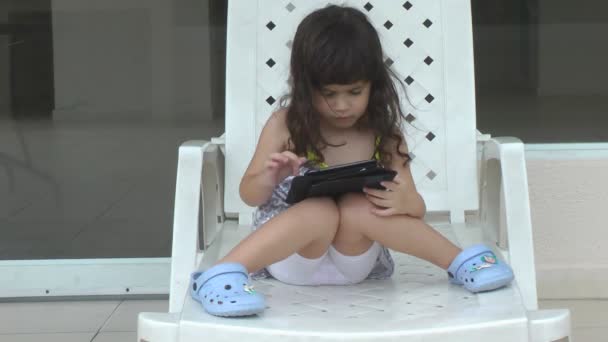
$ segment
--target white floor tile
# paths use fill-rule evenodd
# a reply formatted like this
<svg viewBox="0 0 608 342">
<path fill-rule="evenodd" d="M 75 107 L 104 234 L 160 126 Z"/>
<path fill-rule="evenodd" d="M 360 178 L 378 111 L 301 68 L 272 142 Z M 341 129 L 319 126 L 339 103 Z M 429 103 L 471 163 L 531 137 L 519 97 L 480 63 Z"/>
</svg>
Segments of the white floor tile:
<svg viewBox="0 0 608 342">
<path fill-rule="evenodd" d="M 4 335 L 0 335 L 0 340 L 3 342 L 42 342 L 40 341 L 49 342 L 90 342 L 93 337 L 95 333 L 92 332 L 88 333 L 60 333 L 38 334 L 20 334 Z M 135 341 L 134 337 L 131 341 Z"/>
<path fill-rule="evenodd" d="M 605 327 L 598 327 L 578 328 L 574 329 L 573 334 L 573 341 L 578 342 L 597 342 L 606 341 L 608 338 L 608 325 Z"/>
<path fill-rule="evenodd" d="M 567 308 L 571 310 L 572 324 L 572 328 L 582 328 L 599 327 L 608 328 L 608 300 L 597 300 L 592 299 L 588 300 L 542 300 L 538 302 L 541 309 L 563 308 Z"/>
<path fill-rule="evenodd" d="M 104 332 L 98 334 L 91 342 L 132 342 L 136 341 L 137 337 L 137 332 Z"/>
<path fill-rule="evenodd" d="M 168 300 L 125 300 L 120 305 L 101 330 L 103 332 L 130 332 L 137 331 L 137 317 L 140 312 L 168 312 Z"/>
<path fill-rule="evenodd" d="M 82 301 L 78 302 L 44 302 L 22 303 L 4 303 L 0 304 L 0 334 L 23 334 L 28 333 L 33 334 L 54 333 L 97 332 L 105 323 L 120 303 L 120 301 Z"/>
</svg>

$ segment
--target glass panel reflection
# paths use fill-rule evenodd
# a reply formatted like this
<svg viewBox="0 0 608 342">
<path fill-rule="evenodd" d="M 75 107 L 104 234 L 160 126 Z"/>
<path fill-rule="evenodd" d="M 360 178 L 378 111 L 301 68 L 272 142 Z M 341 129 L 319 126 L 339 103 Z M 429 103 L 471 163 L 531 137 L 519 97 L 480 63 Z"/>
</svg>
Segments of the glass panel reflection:
<svg viewBox="0 0 608 342">
<path fill-rule="evenodd" d="M 172 212 L 178 145 L 187 139 L 209 139 L 222 133 L 224 125 L 224 78 L 226 2 L 219 0 L 140 1 L 0 0 L 0 259 L 106 258 L 127 257 L 166 257 L 170 255 Z"/>
<path fill-rule="evenodd" d="M 608 137 L 608 71 L 604 65 L 608 57 L 608 46 L 604 33 L 608 31 L 608 3 L 599 1 L 587 0 L 576 2 L 561 0 L 507 0 L 495 1 L 473 0 L 473 9 L 477 95 L 478 129 L 496 136 L 516 136 L 529 143 L 606 142 Z"/>
</svg>

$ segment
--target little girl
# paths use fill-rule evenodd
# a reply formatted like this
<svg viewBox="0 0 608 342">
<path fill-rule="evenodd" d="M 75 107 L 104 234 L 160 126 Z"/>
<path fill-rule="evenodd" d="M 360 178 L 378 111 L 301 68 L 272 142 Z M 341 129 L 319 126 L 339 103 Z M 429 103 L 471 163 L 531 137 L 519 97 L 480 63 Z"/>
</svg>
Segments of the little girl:
<svg viewBox="0 0 608 342">
<path fill-rule="evenodd" d="M 349 7 L 329 6 L 309 14 L 298 26 L 292 46 L 289 97 L 282 102 L 282 109 L 272 114 L 262 130 L 254 155 L 240 183 L 240 195 L 245 204 L 258 207 L 254 217 L 254 231 L 209 270 L 192 273 L 190 292 L 193 298 L 200 302 L 208 313 L 220 316 L 239 316 L 259 313 L 265 309 L 264 297 L 251 288 L 248 276 L 251 272 L 257 277 L 271 276 L 282 282 L 297 285 L 334 285 L 355 284 L 367 279 L 384 279 L 392 276 L 394 265 L 388 249 L 416 256 L 447 270 L 451 283 L 463 285 L 472 292 L 487 291 L 505 286 L 513 280 L 513 273 L 507 264 L 499 263 L 489 247 L 478 245 L 461 250 L 423 221 L 426 209 L 424 201 L 416 189 L 409 167 L 408 149 L 400 128 L 403 117 L 391 71 L 385 64 L 378 34 L 362 12 Z M 384 166 L 398 172 L 394 180 L 382 183 L 386 190 L 365 188 L 362 193 L 349 193 L 335 198 L 325 197 L 309 198 L 291 206 L 284 202 L 293 177 L 307 171 L 367 159 L 375 159 Z"/>
</svg>

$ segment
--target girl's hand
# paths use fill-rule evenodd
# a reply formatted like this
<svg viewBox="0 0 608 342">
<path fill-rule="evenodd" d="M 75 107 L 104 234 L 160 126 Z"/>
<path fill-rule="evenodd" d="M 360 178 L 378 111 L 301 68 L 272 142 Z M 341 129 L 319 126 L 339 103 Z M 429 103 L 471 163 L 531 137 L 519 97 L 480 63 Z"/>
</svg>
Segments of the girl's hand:
<svg viewBox="0 0 608 342">
<path fill-rule="evenodd" d="M 272 187 L 275 187 L 290 175 L 298 175 L 300 166 L 306 161 L 306 158 L 297 156 L 293 153 L 289 151 L 285 151 L 280 153 L 272 153 L 269 158 L 265 163 L 265 167 L 264 172 L 266 177 L 265 178 Z"/>
<path fill-rule="evenodd" d="M 419 201 L 419 195 L 413 188 L 397 175 L 392 181 L 384 181 L 380 183 L 387 190 L 375 189 L 366 187 L 363 190 L 368 200 L 377 206 L 376 208 L 372 209 L 373 213 L 379 216 L 389 216 L 399 214 L 408 214 L 408 210 L 414 201 Z"/>
</svg>

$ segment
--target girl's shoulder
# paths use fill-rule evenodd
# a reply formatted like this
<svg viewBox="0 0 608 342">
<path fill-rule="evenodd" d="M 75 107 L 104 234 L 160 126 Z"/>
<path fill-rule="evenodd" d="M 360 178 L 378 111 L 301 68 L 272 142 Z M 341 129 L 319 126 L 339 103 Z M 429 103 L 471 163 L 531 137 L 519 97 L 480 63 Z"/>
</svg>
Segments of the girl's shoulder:
<svg viewBox="0 0 608 342">
<path fill-rule="evenodd" d="M 268 120 L 276 120 L 286 127 L 287 127 L 287 113 L 288 109 L 286 108 L 279 108 L 279 109 L 273 112 L 270 116 Z"/>
<path fill-rule="evenodd" d="M 286 148 L 290 137 L 289 130 L 287 124 L 287 108 L 280 108 L 269 116 L 262 134 L 268 134 L 275 139 L 280 140 Z"/>
</svg>

